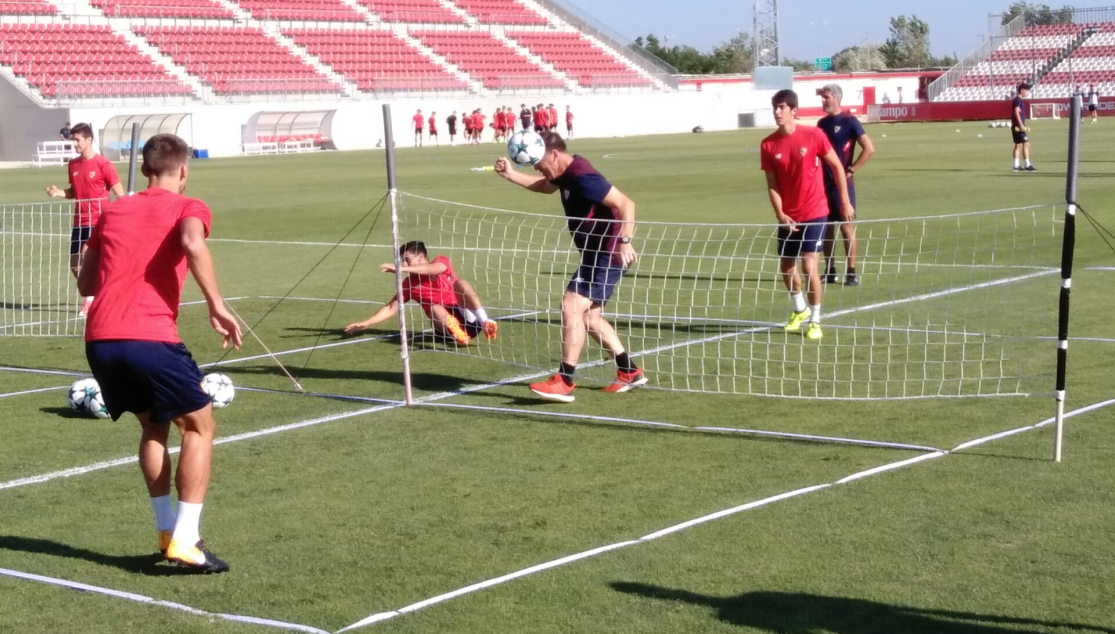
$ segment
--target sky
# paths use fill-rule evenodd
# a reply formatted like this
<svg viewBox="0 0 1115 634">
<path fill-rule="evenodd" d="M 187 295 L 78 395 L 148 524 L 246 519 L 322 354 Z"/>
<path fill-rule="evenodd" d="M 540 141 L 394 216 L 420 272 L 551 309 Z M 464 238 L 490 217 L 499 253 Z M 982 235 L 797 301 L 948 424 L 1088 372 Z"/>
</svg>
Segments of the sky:
<svg viewBox="0 0 1115 634">
<path fill-rule="evenodd" d="M 931 53 L 936 56 L 956 53 L 961 58 L 976 49 L 989 33 L 989 14 L 1004 12 L 1014 0 L 938 0 L 929 2 L 910 0 L 780 0 L 779 5 L 779 35 L 782 56 L 808 60 L 830 56 L 846 47 L 869 42 L 882 43 L 889 35 L 889 19 L 894 16 L 913 14 L 929 24 Z M 740 31 L 751 33 L 753 0 L 560 0 L 581 10 L 629 40 L 651 32 L 671 45 L 688 45 L 705 52 L 735 36 Z M 1079 2 L 1040 0 L 1034 4 L 1048 4 L 1055 8 L 1068 4 L 1078 7 L 1115 6 L 1115 0 L 1100 2 Z M 997 30 L 1000 22 L 996 19 L 991 24 Z"/>
</svg>

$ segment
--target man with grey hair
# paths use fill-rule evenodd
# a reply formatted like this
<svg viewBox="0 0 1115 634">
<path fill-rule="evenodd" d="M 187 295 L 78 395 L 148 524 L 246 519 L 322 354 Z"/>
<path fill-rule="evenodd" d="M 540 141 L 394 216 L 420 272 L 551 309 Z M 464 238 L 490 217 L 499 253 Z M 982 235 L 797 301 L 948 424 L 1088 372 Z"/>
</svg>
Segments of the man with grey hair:
<svg viewBox="0 0 1115 634">
<path fill-rule="evenodd" d="M 818 127 L 825 133 L 845 171 L 847 184 L 848 197 L 854 209 L 856 205 L 853 175 L 874 155 L 874 147 L 857 118 L 842 108 L 842 88 L 836 84 L 828 84 L 821 88 L 822 103 L 826 114 L 818 123 Z M 824 249 L 826 272 L 824 279 L 825 283 L 834 284 L 838 281 L 833 255 L 834 250 L 835 228 L 839 224 L 847 258 L 845 281 L 846 286 L 857 286 L 859 282 L 856 273 L 857 248 L 854 223 L 844 220 L 841 214 L 841 198 L 834 175 L 828 165 L 824 165 L 824 181 L 829 210 L 828 222 L 825 232 Z M 853 161 L 856 144 L 860 146 L 859 156 Z"/>
</svg>

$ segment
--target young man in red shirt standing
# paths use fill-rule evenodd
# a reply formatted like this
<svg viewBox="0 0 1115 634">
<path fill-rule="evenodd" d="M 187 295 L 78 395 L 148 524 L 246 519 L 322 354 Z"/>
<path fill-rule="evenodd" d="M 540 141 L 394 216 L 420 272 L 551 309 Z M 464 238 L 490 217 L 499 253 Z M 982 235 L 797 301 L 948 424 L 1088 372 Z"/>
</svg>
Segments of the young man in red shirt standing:
<svg viewBox="0 0 1115 634">
<path fill-rule="evenodd" d="M 87 360 L 104 396 L 105 405 L 115 421 L 125 412 L 134 412 L 142 427 L 139 460 L 155 514 L 159 546 L 169 561 L 199 572 L 224 572 L 229 566 L 209 552 L 199 534 L 199 518 L 209 482 L 215 424 L 210 397 L 201 388 L 202 374 L 178 336 L 176 324 L 182 288 L 189 269 L 207 301 L 211 326 L 224 338 L 223 347 L 241 345 L 240 328 L 220 296 L 211 256 L 205 243 L 212 213 L 204 203 L 181 195 L 186 186 L 188 145 L 181 139 L 171 134 L 158 134 L 144 144 L 142 172 L 149 180 L 148 188 L 137 195 L 119 199 L 108 208 L 94 228 L 77 283 L 83 293 L 97 296 L 89 311 L 85 335 Z M 176 479 L 178 504 L 176 513 L 170 498 L 171 464 L 167 444 L 171 421 L 181 430 L 182 439 Z"/>
<path fill-rule="evenodd" d="M 415 130 L 414 146 L 418 147 L 422 146 L 423 136 L 423 131 L 425 119 L 420 108 L 412 118 Z"/>
<path fill-rule="evenodd" d="M 549 130 L 553 132 L 556 132 L 558 125 L 559 118 L 558 117 L 558 112 L 556 108 L 552 102 L 547 109 L 548 116 Z"/>
<path fill-rule="evenodd" d="M 566 120 L 567 134 L 566 139 L 573 139 L 573 122 L 574 116 L 571 110 L 571 107 L 567 105 L 566 116 Z"/>
<path fill-rule="evenodd" d="M 114 166 L 108 159 L 96 153 L 93 147 L 93 133 L 89 124 L 79 123 L 70 128 L 71 140 L 79 156 L 68 163 L 68 174 L 70 187 L 64 190 L 52 185 L 45 190 L 51 198 L 62 198 L 79 200 L 75 205 L 70 245 L 70 270 L 77 279 L 87 242 L 104 206 L 108 203 L 110 192 L 118 197 L 123 196 L 125 192 Z M 94 298 L 86 296 L 79 313 L 79 317 L 85 317 Z"/>
<path fill-rule="evenodd" d="M 429 138 L 436 141 L 436 145 L 440 145 L 440 141 L 438 138 L 437 124 L 436 117 L 436 112 L 432 112 L 428 120 L 429 128 Z"/>
<path fill-rule="evenodd" d="M 791 90 L 779 90 L 771 100 L 778 130 L 762 141 L 761 148 L 761 166 L 766 175 L 769 197 L 779 225 L 777 242 L 782 276 L 790 295 L 792 309 L 790 318 L 784 329 L 788 332 L 799 332 L 803 324 L 809 322 L 804 335 L 810 339 L 820 339 L 823 335 L 820 324 L 823 290 L 818 264 L 818 253 L 822 250 L 829 211 L 824 185 L 821 162 L 827 164 L 834 175 L 844 221 L 852 221 L 855 211 L 849 199 L 845 174 L 839 159 L 822 130 L 809 126 L 797 125 L 795 120 L 799 97 Z M 801 271 L 807 278 L 808 307 L 802 293 L 801 280 L 795 265 L 800 256 Z"/>
</svg>

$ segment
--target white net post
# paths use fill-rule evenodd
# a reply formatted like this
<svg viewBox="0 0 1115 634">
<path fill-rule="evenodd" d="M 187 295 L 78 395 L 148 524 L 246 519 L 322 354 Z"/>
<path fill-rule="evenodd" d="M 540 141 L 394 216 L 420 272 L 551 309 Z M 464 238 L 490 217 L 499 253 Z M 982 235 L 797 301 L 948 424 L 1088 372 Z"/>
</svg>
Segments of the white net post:
<svg viewBox="0 0 1115 634">
<path fill-rule="evenodd" d="M 1056 276 L 1060 226 L 1058 205 L 893 220 L 857 222 L 860 286 L 828 285 L 822 303 L 824 338 L 817 342 L 783 330 L 791 306 L 780 276 L 773 225 L 700 224 L 640 222 L 635 246 L 640 259 L 621 281 L 603 311 L 654 387 L 681 391 L 823 399 L 894 399 L 1047 394 L 1053 367 L 1034 344 L 1052 318 L 1052 307 L 1035 306 L 1032 300 Z M 472 283 L 490 315 L 501 323 L 499 340 L 459 347 L 434 337 L 416 342 L 415 350 L 451 351 L 543 373 L 553 372 L 560 359 L 560 299 L 579 262 L 564 217 L 484 208 L 400 193 L 400 236 L 425 241 L 432 255 L 448 255 L 458 275 Z M 579 360 L 577 381 L 604 384 L 615 378 L 611 355 L 590 342 Z M 837 261 L 844 265 L 837 231 Z"/>
<path fill-rule="evenodd" d="M 397 206 L 397 196 L 394 147 L 390 104 L 384 103 L 383 108 L 385 135 L 386 173 L 391 212 L 393 255 L 395 269 L 396 295 L 399 305 L 399 325 L 401 357 L 403 369 L 404 397 L 406 405 L 413 405 L 412 380 L 410 369 L 410 356 L 408 342 L 406 312 L 403 308 L 403 299 L 402 286 L 403 276 L 401 269 L 403 263 L 399 252 L 401 241 L 400 242 L 399 220 Z"/>
<path fill-rule="evenodd" d="M 77 291 L 76 282 L 70 268 L 71 235 L 75 201 L 52 201 L 39 203 L 0 205 L 0 336 L 76 336 L 84 333 L 84 322 L 79 316 L 82 300 Z M 81 201 L 82 204 L 99 206 L 101 201 Z"/>
</svg>

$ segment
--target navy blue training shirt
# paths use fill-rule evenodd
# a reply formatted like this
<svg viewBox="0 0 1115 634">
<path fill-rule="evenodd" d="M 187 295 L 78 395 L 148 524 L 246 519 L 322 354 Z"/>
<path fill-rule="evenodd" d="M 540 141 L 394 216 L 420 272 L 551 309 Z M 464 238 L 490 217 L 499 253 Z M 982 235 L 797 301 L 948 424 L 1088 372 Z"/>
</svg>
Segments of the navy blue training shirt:
<svg viewBox="0 0 1115 634">
<path fill-rule="evenodd" d="M 565 171 L 551 182 L 559 187 L 563 207 L 568 220 L 568 226 L 576 246 L 582 252 L 611 252 L 615 246 L 614 241 L 618 233 L 619 223 L 613 221 L 617 219 L 613 210 L 604 204 L 604 199 L 612 188 L 611 183 L 593 167 L 589 161 L 579 155 L 574 155 L 573 161 Z"/>
<path fill-rule="evenodd" d="M 852 166 L 855 147 L 859 138 L 865 135 L 864 129 L 858 119 L 846 111 L 836 115 L 827 115 L 818 122 L 818 126 L 828 138 L 842 165 L 846 168 Z M 824 181 L 826 190 L 836 190 L 834 176 L 828 165 L 823 163 L 824 173 Z M 853 187 L 852 176 L 848 174 L 848 186 Z"/>
</svg>

